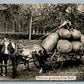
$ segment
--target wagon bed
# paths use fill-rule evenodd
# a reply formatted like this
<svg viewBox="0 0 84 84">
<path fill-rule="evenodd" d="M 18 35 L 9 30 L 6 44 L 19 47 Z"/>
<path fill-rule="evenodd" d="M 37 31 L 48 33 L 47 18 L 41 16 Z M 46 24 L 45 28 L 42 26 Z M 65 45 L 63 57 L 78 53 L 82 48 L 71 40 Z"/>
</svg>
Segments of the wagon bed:
<svg viewBox="0 0 84 84">
<path fill-rule="evenodd" d="M 84 62 L 84 52 L 83 51 L 79 53 L 68 53 L 64 54 L 66 53 L 60 53 L 55 51 L 53 52 L 48 52 L 49 58 L 47 60 L 46 64 L 53 66 L 52 67 L 52 69 L 57 69 L 58 67 L 62 67 L 62 66 L 65 61 L 74 60 L 80 60 L 83 64 Z"/>
</svg>

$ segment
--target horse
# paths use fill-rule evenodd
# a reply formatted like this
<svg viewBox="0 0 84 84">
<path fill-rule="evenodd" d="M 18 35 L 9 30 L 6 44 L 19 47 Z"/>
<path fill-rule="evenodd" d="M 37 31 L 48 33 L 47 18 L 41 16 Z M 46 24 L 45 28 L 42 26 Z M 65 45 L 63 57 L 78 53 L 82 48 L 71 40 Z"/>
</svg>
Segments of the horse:
<svg viewBox="0 0 84 84">
<path fill-rule="evenodd" d="M 14 53 L 15 53 L 17 48 L 16 47 L 15 43 L 6 38 L 4 38 L 3 42 L 0 46 L 0 62 L 2 65 L 0 67 L 1 70 L 0 75 L 3 76 L 7 76 L 7 65 L 9 59 L 12 63 L 13 64 L 14 64 L 13 59 L 15 57 L 12 57 Z M 5 72 L 3 72 L 3 67 L 5 66 Z M 4 66 L 3 64 L 3 60 L 4 62 L 5 65 Z"/>
<path fill-rule="evenodd" d="M 3 76 L 7 76 L 7 64 L 8 62 L 6 61 L 10 60 L 12 62 L 13 70 L 13 75 L 17 75 L 15 73 L 16 71 L 15 70 L 16 68 L 14 67 L 16 67 L 18 63 L 16 62 L 19 60 L 19 56 L 17 57 L 16 58 L 14 54 L 15 54 L 17 50 L 16 46 L 17 47 L 15 43 L 6 38 L 4 38 L 3 42 L 0 46 L 0 64 L 1 62 L 0 70 L 1 68 L 0 72 L 1 70 L 0 75 Z M 3 71 L 3 67 L 5 67 L 5 72 Z M 4 62 L 5 65 L 3 65 L 3 60 Z M 15 61 L 15 59 L 16 59 L 16 60 Z"/>
<path fill-rule="evenodd" d="M 3 72 L 3 69 L 1 64 L 0 68 L 1 70 L 0 75 L 3 76 L 7 76 L 7 67 L 8 55 L 7 46 L 9 43 L 7 39 L 5 38 L 4 37 L 4 41 L 0 46 L 0 63 L 3 64 L 4 61 L 5 66 L 4 64 L 5 68 L 5 72 Z"/>
<path fill-rule="evenodd" d="M 48 56 L 45 49 L 40 45 L 34 44 L 36 45 L 32 45 L 34 46 L 30 49 L 22 49 L 22 52 L 21 52 L 23 56 L 28 56 L 28 58 L 26 60 L 27 65 L 28 63 L 27 68 L 29 71 L 29 65 L 28 60 L 29 62 L 32 58 L 34 61 L 34 65 L 35 63 L 36 68 L 38 68 L 35 62 L 36 61 L 38 61 L 39 65 L 41 69 L 40 69 L 39 73 L 43 73 L 41 72 L 45 73 L 46 72 L 45 63 L 46 59 L 47 61 Z"/>
</svg>

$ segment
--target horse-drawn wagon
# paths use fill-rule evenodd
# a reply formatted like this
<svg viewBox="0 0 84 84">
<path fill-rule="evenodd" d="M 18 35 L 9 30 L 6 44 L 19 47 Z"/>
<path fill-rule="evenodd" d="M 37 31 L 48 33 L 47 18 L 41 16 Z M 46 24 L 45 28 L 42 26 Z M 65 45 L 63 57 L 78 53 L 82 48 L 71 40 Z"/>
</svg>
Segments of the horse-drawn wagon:
<svg viewBox="0 0 84 84">
<path fill-rule="evenodd" d="M 6 45 L 8 42 L 8 46 L 10 43 L 9 52 L 12 50 L 14 50 L 11 52 L 14 52 L 16 53 L 9 54 L 8 55 L 12 62 L 13 70 L 13 76 L 17 76 L 16 75 L 17 70 L 16 69 L 18 64 L 21 64 L 21 62 L 24 63 L 25 66 L 27 63 L 27 69 L 29 69 L 29 64 L 30 62 L 34 62 L 34 63 L 37 67 L 37 60 L 39 63 L 40 69 L 41 67 L 44 71 L 45 72 L 46 65 L 47 65 L 51 66 L 53 70 L 55 70 L 59 67 L 61 68 L 64 62 L 68 60 L 76 60 L 78 59 L 82 61 L 83 63 L 84 61 L 84 47 L 83 49 L 84 43 L 81 41 L 84 41 L 84 40 L 80 39 L 82 40 L 78 40 L 81 38 L 81 32 L 77 30 L 74 30 L 74 31 L 62 28 L 61 30 L 59 29 L 60 27 L 57 29 L 56 29 L 49 34 L 43 41 L 42 39 L 41 45 L 36 45 L 31 49 L 23 49 L 19 51 L 22 51 L 18 53 L 15 52 L 16 51 L 20 49 L 17 49 L 16 45 L 17 47 L 17 45 L 8 41 L 7 41 Z M 71 47 L 73 47 L 72 42 L 73 40 L 76 44 L 74 48 Z M 57 46 L 59 42 L 60 45 L 57 48 Z M 59 52 L 61 48 L 61 50 L 63 51 Z M 59 32 L 57 31 L 55 30 L 59 30 Z M 6 65 L 4 66 L 8 66 L 10 65 Z M 71 51 L 76 50 L 73 52 Z M 73 39 L 70 38 L 74 37 L 73 38 Z M 76 40 L 78 41 L 75 41 Z"/>
</svg>

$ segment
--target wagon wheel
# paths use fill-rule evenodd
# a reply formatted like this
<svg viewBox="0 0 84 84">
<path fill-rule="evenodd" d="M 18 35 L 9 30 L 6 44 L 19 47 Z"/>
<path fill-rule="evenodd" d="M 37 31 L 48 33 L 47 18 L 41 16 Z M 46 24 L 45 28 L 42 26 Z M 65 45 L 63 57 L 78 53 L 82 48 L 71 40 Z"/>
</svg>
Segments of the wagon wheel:
<svg viewBox="0 0 84 84">
<path fill-rule="evenodd" d="M 60 68 L 61 70 L 63 63 L 64 62 L 55 62 L 50 64 L 52 64 L 52 70 L 54 70 L 55 72 L 55 70 Z"/>
<path fill-rule="evenodd" d="M 61 69 L 63 65 L 64 62 L 62 61 L 57 61 L 57 56 L 59 59 L 59 56 L 54 55 L 51 62 L 52 69 L 55 70 L 59 68 Z"/>
<path fill-rule="evenodd" d="M 59 68 L 59 62 L 58 64 L 56 56 L 53 56 L 53 58 L 51 60 L 52 71 L 53 69 L 54 71 Z"/>
<path fill-rule="evenodd" d="M 55 62 L 53 62 L 51 63 L 52 67 L 52 71 L 53 69 L 54 71 L 59 68 L 59 63 Z"/>
</svg>

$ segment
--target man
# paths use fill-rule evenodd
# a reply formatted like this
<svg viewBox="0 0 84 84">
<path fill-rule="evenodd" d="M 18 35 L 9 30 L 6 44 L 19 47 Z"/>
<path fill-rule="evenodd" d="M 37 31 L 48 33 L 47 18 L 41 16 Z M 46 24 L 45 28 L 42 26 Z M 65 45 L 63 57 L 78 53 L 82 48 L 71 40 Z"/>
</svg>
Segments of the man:
<svg viewBox="0 0 84 84">
<path fill-rule="evenodd" d="M 58 28 L 64 27 L 64 28 L 69 30 L 73 30 L 72 25 L 71 27 L 71 22 L 68 20 L 67 20 Z"/>
</svg>

